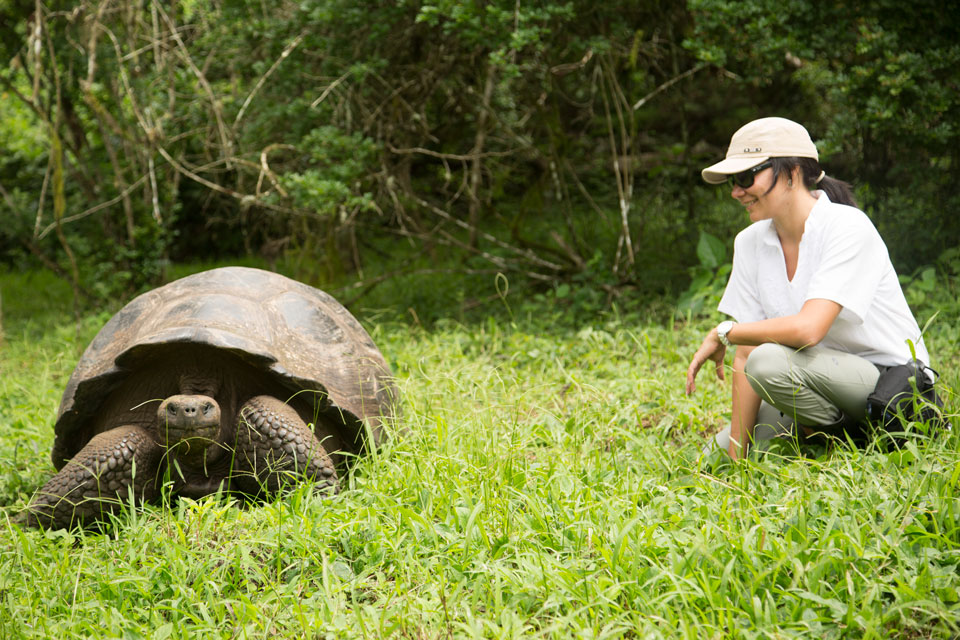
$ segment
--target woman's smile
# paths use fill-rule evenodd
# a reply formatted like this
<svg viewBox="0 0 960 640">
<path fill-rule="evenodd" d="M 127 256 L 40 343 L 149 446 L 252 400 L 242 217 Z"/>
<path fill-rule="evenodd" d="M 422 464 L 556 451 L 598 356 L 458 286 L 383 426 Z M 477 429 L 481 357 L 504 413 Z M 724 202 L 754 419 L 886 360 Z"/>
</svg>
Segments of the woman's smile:
<svg viewBox="0 0 960 640">
<path fill-rule="evenodd" d="M 737 200 L 747 211 L 750 214 L 751 220 L 756 221 L 763 218 L 754 216 L 761 214 L 762 207 L 758 207 L 762 202 L 767 194 L 765 192 L 767 188 L 766 181 L 761 185 L 760 179 L 747 189 L 735 185 L 730 195 Z M 759 194 L 754 192 L 759 190 Z"/>
</svg>

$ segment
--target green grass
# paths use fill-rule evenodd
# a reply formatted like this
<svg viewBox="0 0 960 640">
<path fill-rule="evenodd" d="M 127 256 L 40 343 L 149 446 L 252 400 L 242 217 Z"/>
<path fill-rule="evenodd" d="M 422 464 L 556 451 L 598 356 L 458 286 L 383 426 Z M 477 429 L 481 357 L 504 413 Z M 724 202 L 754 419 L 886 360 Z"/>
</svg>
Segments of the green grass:
<svg viewBox="0 0 960 640">
<path fill-rule="evenodd" d="M 466 321 L 438 320 L 427 329 L 414 325 L 406 309 L 359 312 L 398 377 L 404 404 L 395 439 L 375 455 L 360 460 L 343 493 L 330 499 L 302 490 L 263 505 L 242 507 L 222 497 L 126 511 L 102 533 L 21 531 L 7 521 L 52 472 L 48 456 L 58 398 L 79 353 L 109 313 L 74 320 L 51 300 L 69 298 L 57 283 L 3 276 L 6 340 L 0 356 L 0 637 L 87 638 L 528 638 L 951 638 L 960 633 L 960 437 L 956 432 L 902 452 L 839 449 L 816 457 L 780 459 L 770 456 L 735 465 L 702 462 L 697 455 L 707 436 L 727 420 L 727 388 L 704 374 L 693 399 L 682 394 L 686 364 L 709 322 L 675 324 L 642 312 L 593 314 L 588 322 L 536 298 L 482 310 Z M 958 388 L 956 316 L 937 319 L 929 340 L 948 389 Z M 43 303 L 36 291 L 57 291 Z"/>
</svg>

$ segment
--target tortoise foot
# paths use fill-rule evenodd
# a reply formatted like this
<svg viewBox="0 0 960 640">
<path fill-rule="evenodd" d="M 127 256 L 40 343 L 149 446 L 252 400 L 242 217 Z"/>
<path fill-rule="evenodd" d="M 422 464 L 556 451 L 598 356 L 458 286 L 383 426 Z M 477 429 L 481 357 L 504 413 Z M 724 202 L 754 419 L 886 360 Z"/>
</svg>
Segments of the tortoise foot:
<svg viewBox="0 0 960 640">
<path fill-rule="evenodd" d="M 157 496 L 156 482 L 161 450 L 141 427 L 123 426 L 97 435 L 52 478 L 39 490 L 27 508 L 17 519 L 20 524 L 50 528 L 64 528 L 99 520 L 129 501 L 132 496 L 136 505 L 153 499 Z"/>
<path fill-rule="evenodd" d="M 235 484 L 242 490 L 253 493 L 275 493 L 283 488 L 311 481 L 321 491 L 338 491 L 338 479 L 333 463 L 323 446 L 314 433 L 291 407 L 271 396 L 258 396 L 248 401 L 241 409 L 237 433 L 235 468 Z"/>
</svg>

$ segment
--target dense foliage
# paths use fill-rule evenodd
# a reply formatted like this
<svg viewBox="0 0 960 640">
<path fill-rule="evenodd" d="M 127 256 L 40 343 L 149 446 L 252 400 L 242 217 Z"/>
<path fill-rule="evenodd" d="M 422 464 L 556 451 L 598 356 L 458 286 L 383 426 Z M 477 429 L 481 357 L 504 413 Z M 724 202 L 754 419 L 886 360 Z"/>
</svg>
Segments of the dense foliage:
<svg viewBox="0 0 960 640">
<path fill-rule="evenodd" d="M 728 240 L 743 222 L 725 194 L 699 184 L 698 169 L 722 154 L 732 129 L 753 117 L 775 113 L 804 121 L 821 144 L 830 173 L 856 182 L 864 206 L 881 228 L 902 271 L 933 264 L 957 237 L 960 50 L 956 12 L 946 3 L 840 2 L 826 6 L 773 0 L 607 3 L 574 0 L 530 5 L 502 0 L 484 3 L 408 0 L 393 3 L 224 0 L 140 1 L 1 0 L 0 5 L 0 130 L 6 151 L 0 159 L 1 246 L 6 264 L 41 263 L 70 280 L 79 299 L 135 290 L 160 278 L 168 260 L 253 255 L 286 262 L 301 278 L 329 283 L 347 272 L 380 279 L 363 269 L 372 254 L 395 255 L 402 271 L 428 270 L 440 256 L 461 256 L 462 270 L 488 279 L 502 272 L 518 283 L 586 282 L 616 290 L 628 285 L 643 291 L 675 290 L 687 283 L 701 230 Z"/>
</svg>

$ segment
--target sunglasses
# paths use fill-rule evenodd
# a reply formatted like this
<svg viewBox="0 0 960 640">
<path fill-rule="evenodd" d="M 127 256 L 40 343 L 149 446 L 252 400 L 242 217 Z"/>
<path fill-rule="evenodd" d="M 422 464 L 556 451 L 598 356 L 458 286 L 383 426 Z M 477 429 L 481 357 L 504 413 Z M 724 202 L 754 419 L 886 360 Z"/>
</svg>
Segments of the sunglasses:
<svg viewBox="0 0 960 640">
<path fill-rule="evenodd" d="M 727 182 L 731 183 L 731 186 L 736 185 L 744 189 L 751 187 L 754 183 L 756 174 L 773 165 L 772 161 L 768 160 L 760 164 L 739 173 L 730 175 Z"/>
</svg>

